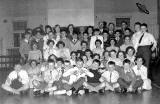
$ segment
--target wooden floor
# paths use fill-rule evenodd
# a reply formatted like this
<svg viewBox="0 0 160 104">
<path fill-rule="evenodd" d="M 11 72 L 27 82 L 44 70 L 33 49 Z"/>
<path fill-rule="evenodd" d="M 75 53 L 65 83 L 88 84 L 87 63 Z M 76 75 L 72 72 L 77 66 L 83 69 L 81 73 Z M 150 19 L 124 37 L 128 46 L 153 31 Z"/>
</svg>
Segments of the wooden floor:
<svg viewBox="0 0 160 104">
<path fill-rule="evenodd" d="M 35 97 L 27 96 L 7 95 L 7 93 L 3 90 L 0 87 L 0 104 L 160 104 L 160 88 L 153 86 L 153 90 L 151 91 L 147 91 L 143 92 L 140 94 L 123 94 L 110 92 L 106 92 L 106 94 L 105 95 L 93 94 L 81 96 L 74 96 L 70 97 L 66 96 L 61 96 L 43 97 Z M 9 72 L 10 71 L 2 71 L 1 69 L 0 74 L 0 86 L 4 80 Z"/>
</svg>

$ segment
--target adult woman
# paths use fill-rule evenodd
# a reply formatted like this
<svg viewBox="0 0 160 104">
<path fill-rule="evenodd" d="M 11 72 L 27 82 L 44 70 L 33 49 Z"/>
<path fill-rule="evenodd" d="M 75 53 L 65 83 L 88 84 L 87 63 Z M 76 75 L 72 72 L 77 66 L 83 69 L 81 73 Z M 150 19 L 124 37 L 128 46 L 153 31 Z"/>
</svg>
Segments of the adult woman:
<svg viewBox="0 0 160 104">
<path fill-rule="evenodd" d="M 107 52 L 108 51 L 115 50 L 117 53 L 119 49 L 120 48 L 116 47 L 116 40 L 112 38 L 110 40 L 110 46 L 108 47 L 106 47 Z"/>
<path fill-rule="evenodd" d="M 65 48 L 65 43 L 63 41 L 59 41 L 56 46 L 57 46 L 58 50 L 57 48 L 57 57 L 60 57 L 64 59 L 65 61 L 66 59 L 69 60 L 70 58 L 70 52 L 68 48 Z"/>
<path fill-rule="evenodd" d="M 32 60 L 36 60 L 37 62 L 41 62 L 42 60 L 42 54 L 40 50 L 38 50 L 38 46 L 37 43 L 33 43 L 31 47 L 32 49 L 30 52 L 29 50 L 28 61 Z"/>
</svg>

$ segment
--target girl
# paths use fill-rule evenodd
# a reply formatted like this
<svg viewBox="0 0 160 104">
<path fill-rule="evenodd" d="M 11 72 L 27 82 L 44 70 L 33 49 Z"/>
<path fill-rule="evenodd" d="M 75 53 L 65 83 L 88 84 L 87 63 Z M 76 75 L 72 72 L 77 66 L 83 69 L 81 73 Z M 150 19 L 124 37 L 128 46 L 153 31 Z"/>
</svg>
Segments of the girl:
<svg viewBox="0 0 160 104">
<path fill-rule="evenodd" d="M 119 49 L 120 48 L 116 47 L 116 40 L 112 38 L 111 40 L 110 38 L 110 46 L 105 49 L 108 51 L 115 50 L 117 53 Z"/>
<path fill-rule="evenodd" d="M 28 61 L 33 60 L 35 60 L 40 63 L 42 60 L 42 54 L 40 50 L 38 50 L 38 48 L 37 43 L 33 43 L 32 45 L 32 49 L 33 50 L 29 51 Z"/>
</svg>

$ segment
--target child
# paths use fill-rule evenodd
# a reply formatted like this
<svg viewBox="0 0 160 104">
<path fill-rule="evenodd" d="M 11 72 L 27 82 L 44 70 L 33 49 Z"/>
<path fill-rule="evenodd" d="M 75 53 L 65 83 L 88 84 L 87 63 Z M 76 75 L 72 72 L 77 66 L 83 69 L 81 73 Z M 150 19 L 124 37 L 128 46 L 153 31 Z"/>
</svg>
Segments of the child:
<svg viewBox="0 0 160 104">
<path fill-rule="evenodd" d="M 105 71 L 102 75 L 100 79 L 100 81 L 103 83 L 101 84 L 104 88 L 105 86 L 105 90 L 116 91 L 118 88 L 119 90 L 119 83 L 118 85 L 117 81 L 119 77 L 119 73 L 115 70 L 115 62 L 111 61 L 109 61 L 108 64 L 108 70 Z"/>
<path fill-rule="evenodd" d="M 76 64 L 77 53 L 74 51 L 73 50 L 70 54 L 71 57 L 70 62 L 72 66 L 75 66 Z"/>
<path fill-rule="evenodd" d="M 143 82 L 142 89 L 147 90 L 151 90 L 152 88 L 151 84 L 151 80 L 148 78 L 147 73 L 148 75 L 147 69 L 148 71 L 147 66 L 146 68 L 143 64 L 144 62 L 144 58 L 141 56 L 137 56 L 136 59 L 136 64 L 133 68 L 134 71 L 136 75 L 138 81 L 139 80 L 143 80 Z"/>
<path fill-rule="evenodd" d="M 95 46 L 97 47 L 93 49 L 93 53 L 96 53 L 99 54 L 102 58 L 103 50 L 104 52 L 103 48 L 101 48 L 102 41 L 98 39 L 95 41 Z"/>
<path fill-rule="evenodd" d="M 11 72 L 10 73 L 7 78 L 4 84 L 2 84 L 2 88 L 7 91 L 14 94 L 21 94 L 21 92 L 23 92 L 27 91 L 27 90 L 29 87 L 29 79 L 28 75 L 26 71 L 21 68 L 23 67 L 19 64 L 16 64 L 13 71 Z M 16 88 L 17 87 L 19 88 Z"/>
<path fill-rule="evenodd" d="M 92 77 L 88 76 L 87 79 L 88 80 L 84 83 L 84 87 L 86 88 L 86 93 L 89 92 L 99 92 L 103 87 L 101 84 L 100 80 L 101 76 L 100 72 L 99 71 L 100 64 L 101 64 L 99 60 L 95 59 L 96 60 L 93 60 L 92 68 L 88 70 L 92 73 L 93 73 L 94 76 Z"/>
<path fill-rule="evenodd" d="M 64 77 L 70 76 L 70 79 L 68 84 L 72 86 L 71 89 L 72 87 L 72 92 L 75 94 L 79 93 L 80 94 L 84 94 L 83 85 L 85 81 L 85 76 L 93 77 L 93 74 L 87 70 L 87 69 L 83 67 L 84 62 L 83 61 L 81 58 L 78 58 L 76 62 L 76 67 L 70 69 L 63 74 L 63 78 Z"/>
<path fill-rule="evenodd" d="M 115 50 L 111 50 L 110 53 L 110 57 L 108 62 L 111 61 L 116 62 L 114 63 L 118 66 L 121 66 L 121 61 L 118 57 L 117 59 L 117 52 Z"/>
<path fill-rule="evenodd" d="M 95 42 L 97 39 L 101 40 L 102 44 L 101 45 L 102 50 L 103 48 L 103 38 L 100 34 L 100 33 L 99 29 L 94 29 L 94 36 L 91 37 L 90 44 L 90 50 L 93 50 L 95 47 L 96 49 Z"/>
<path fill-rule="evenodd" d="M 122 93 L 123 92 L 127 92 L 125 91 L 129 92 L 133 92 L 138 91 L 138 88 L 142 86 L 143 82 L 144 81 L 140 80 L 137 79 L 135 74 L 133 70 L 132 71 L 131 63 L 129 59 L 125 59 L 123 62 L 123 67 L 124 67 L 120 72 L 119 70 L 120 76 L 119 80 L 118 78 L 118 82 L 120 85 Z"/>
</svg>

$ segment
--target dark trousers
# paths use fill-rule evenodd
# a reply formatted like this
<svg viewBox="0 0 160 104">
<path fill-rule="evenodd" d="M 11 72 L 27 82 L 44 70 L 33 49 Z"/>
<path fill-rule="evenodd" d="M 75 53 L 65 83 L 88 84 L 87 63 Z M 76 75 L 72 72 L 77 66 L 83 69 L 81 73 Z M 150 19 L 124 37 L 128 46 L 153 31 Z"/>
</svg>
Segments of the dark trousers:
<svg viewBox="0 0 160 104">
<path fill-rule="evenodd" d="M 148 46 L 139 46 L 137 50 L 137 56 L 142 56 L 143 57 L 145 62 L 144 64 L 149 70 L 149 66 L 151 57 L 151 48 L 150 50 L 151 46 L 150 45 Z"/>
<path fill-rule="evenodd" d="M 124 79 L 120 78 L 119 77 L 118 82 L 121 88 L 126 88 L 126 89 L 130 86 L 131 82 L 125 81 Z M 140 80 L 136 80 L 135 84 L 133 85 L 133 89 L 137 89 L 143 85 L 143 80 L 141 78 Z"/>
</svg>

